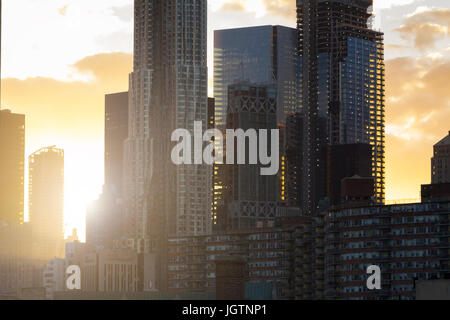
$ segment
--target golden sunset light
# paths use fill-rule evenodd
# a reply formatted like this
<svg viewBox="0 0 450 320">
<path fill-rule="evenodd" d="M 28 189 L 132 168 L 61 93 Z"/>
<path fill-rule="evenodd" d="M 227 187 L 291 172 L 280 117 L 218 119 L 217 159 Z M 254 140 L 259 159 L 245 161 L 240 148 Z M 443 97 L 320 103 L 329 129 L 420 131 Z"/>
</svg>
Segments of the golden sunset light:
<svg viewBox="0 0 450 320">
<path fill-rule="evenodd" d="M 103 134 L 104 94 L 128 90 L 128 76 L 132 68 L 132 1 L 111 0 L 81 1 L 42 1 L 18 0 L 4 2 L 4 12 L 8 12 L 4 19 L 3 76 L 2 82 L 3 106 L 19 113 L 25 113 L 27 133 L 26 150 L 27 155 L 44 146 L 55 144 L 66 151 L 65 194 L 66 234 L 70 233 L 72 228 L 78 228 L 83 235 L 85 210 L 88 204 L 100 194 L 103 182 Z M 450 9 L 423 9 L 419 12 L 413 7 L 394 7 L 404 18 L 393 17 L 385 8 L 391 7 L 391 1 L 375 1 L 377 19 L 396 31 L 387 37 L 386 57 L 393 57 L 387 61 L 387 179 L 387 200 L 418 199 L 420 195 L 420 184 L 429 182 L 431 147 L 447 130 L 448 118 L 443 113 L 450 115 L 450 99 L 445 70 L 450 68 L 449 31 Z M 209 40 L 215 28 L 226 28 L 238 23 L 242 25 L 275 24 L 295 25 L 294 1 L 269 1 L 259 0 L 237 1 L 216 0 L 209 2 Z M 212 84 L 213 56 L 210 40 L 209 53 L 210 96 L 213 92 Z M 26 17 L 20 21 L 14 19 L 18 11 Z M 226 19 L 231 13 L 237 16 L 232 20 Z M 430 36 L 422 36 L 425 29 Z M 406 5 L 414 1 L 402 1 Z M 438 17 L 437 24 L 431 19 Z"/>
</svg>

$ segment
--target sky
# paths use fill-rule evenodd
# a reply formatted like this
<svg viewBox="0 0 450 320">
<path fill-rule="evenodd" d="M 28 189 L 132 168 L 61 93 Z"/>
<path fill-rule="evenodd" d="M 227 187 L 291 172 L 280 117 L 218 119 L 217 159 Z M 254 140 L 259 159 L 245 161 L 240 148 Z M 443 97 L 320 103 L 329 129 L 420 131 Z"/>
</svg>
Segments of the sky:
<svg viewBox="0 0 450 320">
<path fill-rule="evenodd" d="M 65 150 L 65 230 L 67 235 L 76 227 L 83 238 L 85 230 L 85 211 L 90 202 L 98 198 L 103 184 L 104 94 L 128 90 L 128 75 L 132 69 L 133 0 L 3 0 L 2 71 L 2 107 L 26 115 L 26 157 L 43 146 L 57 145 Z M 418 199 L 420 195 L 420 184 L 430 183 L 430 170 L 433 145 L 446 135 L 450 129 L 450 5 L 447 0 L 374 0 L 376 18 L 374 27 L 385 32 L 386 55 L 387 171 L 387 200 Z M 275 24 L 295 27 L 295 0 L 208 0 L 208 62 L 210 81 L 210 95 L 212 95 L 213 30 L 238 27 Z"/>
</svg>

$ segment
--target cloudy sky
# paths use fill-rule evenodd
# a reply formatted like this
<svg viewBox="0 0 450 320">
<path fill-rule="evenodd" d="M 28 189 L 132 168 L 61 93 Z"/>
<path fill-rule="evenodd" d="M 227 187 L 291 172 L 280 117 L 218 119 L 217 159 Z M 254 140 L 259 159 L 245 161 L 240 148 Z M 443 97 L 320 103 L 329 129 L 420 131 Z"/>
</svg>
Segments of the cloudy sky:
<svg viewBox="0 0 450 320">
<path fill-rule="evenodd" d="M 104 94 L 128 90 L 128 75 L 132 67 L 132 0 L 3 0 L 2 107 L 27 115 L 26 156 L 43 146 L 56 145 L 66 150 L 66 198 L 65 203 L 66 233 L 76 227 L 84 234 L 85 208 L 89 202 L 98 197 L 103 183 L 103 134 Z M 430 161 L 433 145 L 450 131 L 450 6 L 447 0 L 375 0 L 375 26 L 386 33 L 387 94 L 387 199 L 419 199 L 420 184 L 430 182 Z M 209 0 L 209 43 L 212 44 L 214 29 L 272 24 L 295 26 L 295 0 Z M 210 84 L 212 79 L 212 49 L 210 45 L 209 52 Z"/>
</svg>

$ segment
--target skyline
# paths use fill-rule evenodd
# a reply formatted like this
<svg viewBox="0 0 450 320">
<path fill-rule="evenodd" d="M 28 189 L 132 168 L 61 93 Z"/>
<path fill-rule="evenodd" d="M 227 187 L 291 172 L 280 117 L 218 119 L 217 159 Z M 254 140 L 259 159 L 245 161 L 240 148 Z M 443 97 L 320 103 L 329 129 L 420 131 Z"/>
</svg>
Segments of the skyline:
<svg viewBox="0 0 450 320">
<path fill-rule="evenodd" d="M 100 193 L 103 182 L 103 119 L 104 95 L 113 92 L 126 91 L 128 87 L 128 74 L 131 70 L 132 28 L 122 34 L 125 43 L 129 42 L 130 48 L 120 48 L 107 42 L 96 47 L 92 43 L 93 36 L 88 37 L 84 50 L 72 44 L 61 53 L 48 54 L 46 46 L 54 45 L 54 39 L 47 34 L 47 39 L 37 36 L 41 32 L 37 26 L 28 36 L 45 41 L 15 41 L 11 29 L 21 31 L 29 25 L 20 21 L 12 23 L 10 19 L 19 2 L 26 5 L 19 10 L 23 12 L 52 8 L 51 23 L 42 24 L 48 33 L 65 21 L 69 29 L 81 39 L 72 39 L 83 44 L 84 29 L 95 30 L 93 34 L 111 32 L 109 27 L 118 20 L 123 22 L 113 30 L 133 25 L 126 8 L 129 1 L 97 1 L 93 4 L 86 1 L 77 1 L 81 13 L 91 12 L 87 19 L 91 27 L 77 27 L 74 23 L 74 1 L 50 1 L 38 6 L 28 1 L 17 1 L 4 1 L 4 55 L 3 106 L 15 112 L 26 114 L 26 156 L 46 145 L 56 145 L 66 150 L 66 234 L 75 226 L 84 235 L 85 206 Z M 450 98 L 443 84 L 450 69 L 450 48 L 448 44 L 449 9 L 427 11 L 419 6 L 425 1 L 401 1 L 409 5 L 392 7 L 392 13 L 379 8 L 377 23 L 386 35 L 387 89 L 387 199 L 419 198 L 419 184 L 430 182 L 430 161 L 432 153 L 432 145 L 448 132 L 446 120 L 450 114 Z M 264 13 L 257 1 L 246 1 L 246 7 L 237 5 L 235 1 L 209 1 L 209 88 L 211 96 L 212 52 L 212 30 L 253 25 L 281 24 L 292 27 L 295 23 L 295 10 L 281 10 L 269 5 L 270 13 Z M 104 25 L 97 23 L 93 17 L 103 11 L 114 14 L 106 19 Z M 432 6 L 445 8 L 444 1 L 427 1 Z M 84 184 L 84 177 L 96 177 L 87 189 Z M 374 0 L 377 8 L 385 7 L 387 2 Z M 83 176 L 79 174 L 79 167 L 91 169 Z M 65 104 L 68 112 L 56 109 Z M 410 171 L 415 172 L 414 178 L 407 175 Z M 417 160 L 405 163 L 404 158 Z M 117 34 L 109 40 L 120 39 Z M 397 23 L 400 13 L 402 25 Z M 290 16 L 292 11 L 292 18 L 285 17 L 286 11 Z M 430 106 L 430 110 L 424 110 L 423 106 Z M 295 1 L 279 1 L 280 4 Z M 431 34 L 436 36 L 424 37 L 424 35 Z M 15 29 L 20 23 L 23 27 Z"/>
</svg>

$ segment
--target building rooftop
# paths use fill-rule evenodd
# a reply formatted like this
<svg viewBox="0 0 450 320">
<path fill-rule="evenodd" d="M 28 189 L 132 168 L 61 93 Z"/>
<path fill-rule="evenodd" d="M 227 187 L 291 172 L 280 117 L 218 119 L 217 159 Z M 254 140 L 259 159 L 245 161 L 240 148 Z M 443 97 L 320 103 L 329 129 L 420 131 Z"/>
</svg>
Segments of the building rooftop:
<svg viewBox="0 0 450 320">
<path fill-rule="evenodd" d="M 449 133 L 445 138 L 438 142 L 435 146 L 450 145 L 450 130 Z"/>
</svg>

